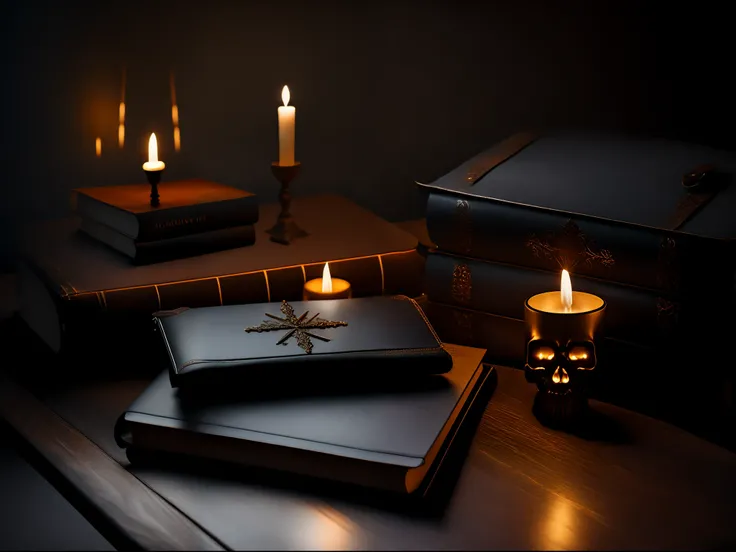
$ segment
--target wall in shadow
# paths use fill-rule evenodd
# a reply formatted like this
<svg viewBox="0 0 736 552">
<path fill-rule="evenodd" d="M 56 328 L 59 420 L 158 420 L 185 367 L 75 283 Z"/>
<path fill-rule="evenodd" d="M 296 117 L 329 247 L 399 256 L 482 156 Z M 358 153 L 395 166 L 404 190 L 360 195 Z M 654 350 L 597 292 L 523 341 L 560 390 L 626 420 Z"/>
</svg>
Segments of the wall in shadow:
<svg viewBox="0 0 736 552">
<path fill-rule="evenodd" d="M 12 239 L 19 222 L 68 214 L 72 187 L 140 182 L 148 133 L 157 131 L 162 159 L 167 162 L 167 178 L 204 177 L 249 189 L 274 202 L 277 188 L 268 166 L 278 156 L 276 114 L 282 85 L 289 84 L 297 111 L 297 157 L 304 164 L 294 194 L 342 193 L 392 221 L 422 216 L 425 200 L 412 181 L 431 180 L 517 129 L 576 126 L 620 129 L 690 139 L 729 148 L 734 145 L 732 103 L 725 85 L 729 69 L 724 16 L 701 7 L 699 14 L 628 2 L 329 2 L 243 2 L 216 0 L 204 3 L 129 1 L 58 6 L 33 0 L 3 7 L 0 60 L 4 75 L 0 105 L 3 165 L 0 251 L 7 267 L 13 255 Z M 170 78 L 174 72 L 182 151 L 174 151 Z M 126 115 L 124 149 L 116 145 L 124 67 Z M 102 156 L 95 155 L 95 138 L 101 137 Z"/>
</svg>

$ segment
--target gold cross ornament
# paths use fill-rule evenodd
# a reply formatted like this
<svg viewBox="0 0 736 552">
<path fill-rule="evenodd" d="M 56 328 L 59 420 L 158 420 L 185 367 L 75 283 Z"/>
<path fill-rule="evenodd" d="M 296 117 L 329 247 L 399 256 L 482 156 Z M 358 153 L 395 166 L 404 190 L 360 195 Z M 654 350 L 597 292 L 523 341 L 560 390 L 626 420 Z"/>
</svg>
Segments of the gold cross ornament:
<svg viewBox="0 0 736 552">
<path fill-rule="evenodd" d="M 319 313 L 306 320 L 309 310 L 299 317 L 295 316 L 293 307 L 284 300 L 279 308 L 285 317 L 283 318 L 268 313 L 264 314 L 274 321 L 265 320 L 258 326 L 245 327 L 245 332 L 266 332 L 280 330 L 289 330 L 276 344 L 286 345 L 287 340 L 296 333 L 297 345 L 310 355 L 313 348 L 311 337 L 324 341 L 330 341 L 330 339 L 307 331 L 313 329 L 322 329 L 347 326 L 347 322 L 341 321 L 331 321 L 319 318 Z"/>
</svg>

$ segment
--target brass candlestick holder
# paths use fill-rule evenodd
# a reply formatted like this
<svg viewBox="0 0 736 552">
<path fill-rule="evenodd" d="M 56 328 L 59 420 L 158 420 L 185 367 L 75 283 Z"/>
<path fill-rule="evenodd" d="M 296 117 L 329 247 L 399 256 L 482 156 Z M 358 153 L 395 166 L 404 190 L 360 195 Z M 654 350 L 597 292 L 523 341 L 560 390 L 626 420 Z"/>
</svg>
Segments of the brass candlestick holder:
<svg viewBox="0 0 736 552">
<path fill-rule="evenodd" d="M 160 205 L 158 188 L 158 184 L 160 183 L 162 175 L 164 169 L 154 170 L 148 170 L 144 168 L 147 180 L 151 187 L 150 201 L 150 205 L 154 207 L 159 207 Z"/>
<path fill-rule="evenodd" d="M 292 165 L 284 165 L 274 162 L 271 166 L 271 170 L 275 177 L 281 184 L 279 195 L 279 201 L 281 206 L 281 210 L 278 216 L 276 224 L 267 231 L 271 236 L 271 240 L 284 245 L 288 245 L 296 239 L 310 235 L 297 225 L 290 212 L 291 196 L 289 190 L 289 186 L 291 182 L 298 174 L 301 166 L 299 162 L 296 162 Z"/>
</svg>

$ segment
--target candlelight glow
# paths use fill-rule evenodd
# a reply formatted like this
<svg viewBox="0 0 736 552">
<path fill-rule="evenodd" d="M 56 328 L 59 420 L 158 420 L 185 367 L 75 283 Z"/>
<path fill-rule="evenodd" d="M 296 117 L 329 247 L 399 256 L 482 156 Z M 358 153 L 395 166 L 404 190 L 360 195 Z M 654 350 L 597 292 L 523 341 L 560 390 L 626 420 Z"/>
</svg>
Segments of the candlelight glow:
<svg viewBox="0 0 736 552">
<path fill-rule="evenodd" d="M 284 106 L 288 106 L 290 99 L 290 92 L 288 86 L 285 85 L 282 90 L 282 95 L 281 95 Z"/>
<path fill-rule="evenodd" d="M 174 126 L 178 126 L 179 124 L 179 113 L 178 106 L 176 105 L 172 105 L 172 122 Z"/>
<path fill-rule="evenodd" d="M 126 108 L 125 103 L 121 101 L 119 105 L 119 122 L 121 125 L 124 124 L 125 120 Z"/>
<path fill-rule="evenodd" d="M 124 148 L 125 136 L 125 126 L 124 124 L 120 124 L 118 128 L 118 143 L 120 148 Z"/>
<path fill-rule="evenodd" d="M 97 137 L 95 141 L 95 147 L 96 155 L 97 157 L 101 157 L 102 147 L 101 137 Z"/>
<path fill-rule="evenodd" d="M 323 269 L 322 284 L 322 293 L 332 293 L 333 291 L 332 281 L 328 263 L 326 263 Z"/>
<path fill-rule="evenodd" d="M 573 296 L 570 276 L 568 271 L 563 269 L 561 279 L 561 300 L 563 308 L 565 312 L 570 312 L 572 308 L 573 300 Z"/>
<path fill-rule="evenodd" d="M 180 136 L 180 130 L 178 126 L 174 128 L 174 141 L 175 151 L 179 152 L 181 147 L 180 142 L 181 137 Z"/>
<path fill-rule="evenodd" d="M 555 384 L 560 383 L 566 384 L 569 383 L 569 376 L 567 372 L 566 372 L 564 368 L 558 367 L 553 374 L 552 380 Z"/>
<path fill-rule="evenodd" d="M 152 133 L 149 139 L 148 150 L 148 163 L 158 163 L 158 154 L 157 139 L 154 132 Z"/>
</svg>

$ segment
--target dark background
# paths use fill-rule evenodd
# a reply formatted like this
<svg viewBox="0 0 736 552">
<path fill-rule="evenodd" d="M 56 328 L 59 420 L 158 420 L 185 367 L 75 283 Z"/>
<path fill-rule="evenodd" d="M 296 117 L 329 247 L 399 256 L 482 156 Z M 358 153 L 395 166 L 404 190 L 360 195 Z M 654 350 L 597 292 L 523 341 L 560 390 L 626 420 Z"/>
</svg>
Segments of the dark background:
<svg viewBox="0 0 736 552">
<path fill-rule="evenodd" d="M 297 159 L 304 163 L 294 194 L 342 193 L 390 220 L 417 218 L 423 215 L 424 201 L 413 180 L 432 180 L 496 141 L 522 128 L 599 127 L 685 139 L 734 150 L 733 45 L 726 8 L 711 8 L 708 3 L 524 1 L 474 2 L 288 2 L 223 1 L 183 2 L 130 1 L 89 3 L 4 2 L 0 18 L 2 171 L 0 254 L 4 270 L 11 266 L 18 224 L 39 218 L 63 216 L 69 212 L 69 192 L 73 187 L 141 182 L 148 133 L 157 131 L 161 157 L 167 164 L 167 178 L 204 177 L 252 190 L 268 202 L 276 200 L 277 186 L 268 165 L 277 158 L 277 110 L 282 85 L 289 84 L 297 111 Z M 174 71 L 182 137 L 182 152 L 173 152 L 169 71 Z M 117 148 L 117 118 L 123 67 L 126 71 L 126 148 Z M 94 141 L 102 137 L 102 157 L 95 157 Z"/>
</svg>

